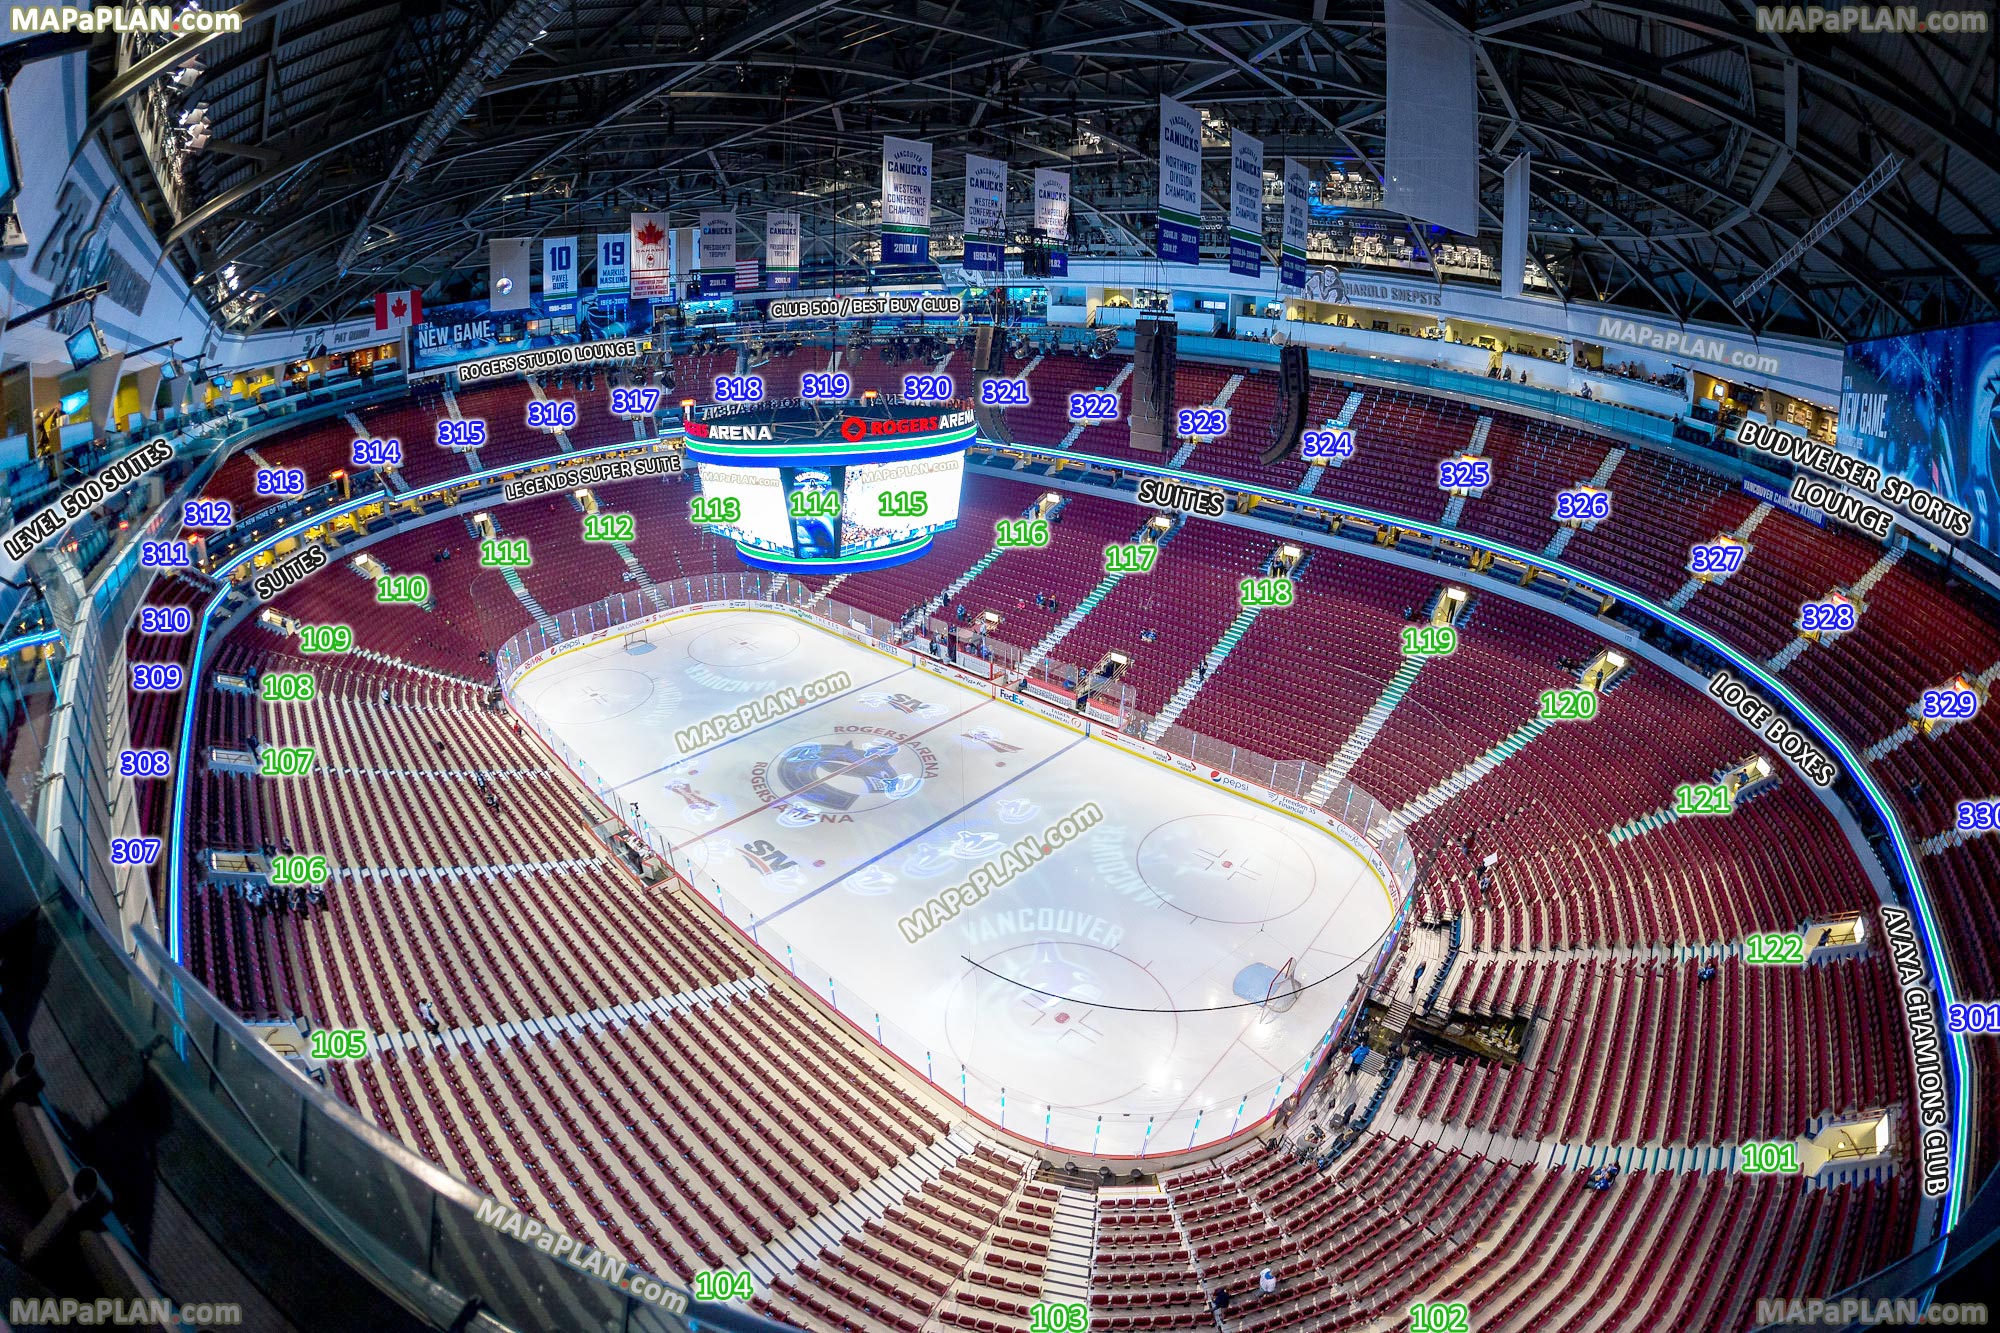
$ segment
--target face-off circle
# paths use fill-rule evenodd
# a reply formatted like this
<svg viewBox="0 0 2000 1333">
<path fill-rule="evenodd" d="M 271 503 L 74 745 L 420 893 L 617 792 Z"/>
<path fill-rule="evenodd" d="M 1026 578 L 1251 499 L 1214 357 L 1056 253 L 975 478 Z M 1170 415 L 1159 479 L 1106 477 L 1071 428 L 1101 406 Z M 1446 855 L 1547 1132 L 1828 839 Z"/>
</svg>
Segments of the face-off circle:
<svg viewBox="0 0 2000 1333">
<path fill-rule="evenodd" d="M 1141 842 L 1135 864 L 1143 881 L 1168 904 L 1190 916 L 1222 924 L 1247 924 L 1282 918 L 1311 899 L 1317 876 L 1314 860 L 1286 830 L 1238 815 L 1204 814 L 1172 820 L 1153 829 Z"/>
<path fill-rule="evenodd" d="M 1128 1101 L 1148 1084 L 1135 1080 L 1131 1060 L 1105 1058 L 1107 1053 L 1139 1040 L 1158 1066 L 1169 1063 L 1180 1029 L 1170 993 L 1143 965 L 1109 949 L 1078 941 L 1044 938 L 1002 949 L 980 960 L 982 968 L 961 977 L 946 1003 L 946 1028 L 952 1056 L 1034 1100 L 1071 1108 L 1114 1106 Z M 1051 906 L 1019 911 L 1021 930 L 1054 934 L 1075 929 L 1083 914 Z M 1118 1010 L 1098 1008 L 1102 1004 L 1119 1004 Z"/>
<path fill-rule="evenodd" d="M 739 625 L 719 627 L 698 635 L 686 648 L 687 656 L 707 666 L 723 668 L 757 667 L 783 661 L 795 654 L 800 644 L 799 631 L 791 625 L 775 623 L 759 626 L 754 634 Z"/>
</svg>

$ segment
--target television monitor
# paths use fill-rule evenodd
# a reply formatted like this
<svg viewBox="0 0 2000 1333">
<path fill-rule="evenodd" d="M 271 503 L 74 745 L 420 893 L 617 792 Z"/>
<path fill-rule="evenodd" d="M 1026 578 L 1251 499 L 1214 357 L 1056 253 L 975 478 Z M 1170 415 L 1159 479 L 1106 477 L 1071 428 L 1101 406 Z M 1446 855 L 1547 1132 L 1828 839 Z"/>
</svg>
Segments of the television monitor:
<svg viewBox="0 0 2000 1333">
<path fill-rule="evenodd" d="M 65 416 L 74 415 L 84 410 L 88 405 L 89 397 L 88 390 L 80 390 L 63 396 L 59 400 L 61 413 Z"/>
<path fill-rule="evenodd" d="M 94 323 L 88 323 L 67 338 L 66 347 L 74 369 L 82 369 L 103 358 L 104 350 L 102 340 Z"/>
<path fill-rule="evenodd" d="M 160 367 L 160 376 L 163 381 L 173 381 L 179 378 L 182 372 L 182 367 L 178 359 L 171 359 L 162 363 Z"/>
</svg>

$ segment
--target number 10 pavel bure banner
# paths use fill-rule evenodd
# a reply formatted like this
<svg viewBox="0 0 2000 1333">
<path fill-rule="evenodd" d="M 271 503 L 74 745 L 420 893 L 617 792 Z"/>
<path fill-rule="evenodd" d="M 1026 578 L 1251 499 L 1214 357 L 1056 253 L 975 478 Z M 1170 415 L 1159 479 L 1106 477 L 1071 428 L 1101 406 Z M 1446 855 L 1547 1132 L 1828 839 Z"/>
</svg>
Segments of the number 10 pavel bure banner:
<svg viewBox="0 0 2000 1333">
<path fill-rule="evenodd" d="M 931 220 L 931 183 L 932 149 L 928 143 L 887 136 L 883 140 L 881 262 L 886 265 L 906 265 L 928 263 Z"/>
</svg>

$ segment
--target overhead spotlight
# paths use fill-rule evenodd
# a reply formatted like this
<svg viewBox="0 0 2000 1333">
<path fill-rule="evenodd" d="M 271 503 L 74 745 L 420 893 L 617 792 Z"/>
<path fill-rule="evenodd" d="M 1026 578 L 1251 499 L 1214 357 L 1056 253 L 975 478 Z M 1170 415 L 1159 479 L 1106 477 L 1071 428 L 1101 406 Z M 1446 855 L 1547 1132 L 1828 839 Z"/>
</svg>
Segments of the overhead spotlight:
<svg viewBox="0 0 2000 1333">
<path fill-rule="evenodd" d="M 177 122 L 180 126 L 191 128 L 198 122 L 205 121 L 207 114 L 208 104 L 204 102 L 182 110 L 178 115 Z"/>
</svg>

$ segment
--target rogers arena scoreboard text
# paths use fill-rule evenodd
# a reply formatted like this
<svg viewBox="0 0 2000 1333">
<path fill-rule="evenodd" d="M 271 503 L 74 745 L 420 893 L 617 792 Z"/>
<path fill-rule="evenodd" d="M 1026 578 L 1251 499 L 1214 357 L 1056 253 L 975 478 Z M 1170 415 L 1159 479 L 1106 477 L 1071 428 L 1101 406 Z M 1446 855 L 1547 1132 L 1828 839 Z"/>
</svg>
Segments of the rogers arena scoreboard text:
<svg viewBox="0 0 2000 1333">
<path fill-rule="evenodd" d="M 697 468 L 702 494 L 712 505 L 735 499 L 735 520 L 712 525 L 735 544 L 740 558 L 752 566 L 796 573 L 854 572 L 902 563 L 926 552 L 936 534 L 957 524 L 965 454 L 976 433 L 972 410 L 899 404 L 795 404 L 717 405 L 693 408 L 686 423 L 685 458 Z"/>
</svg>

